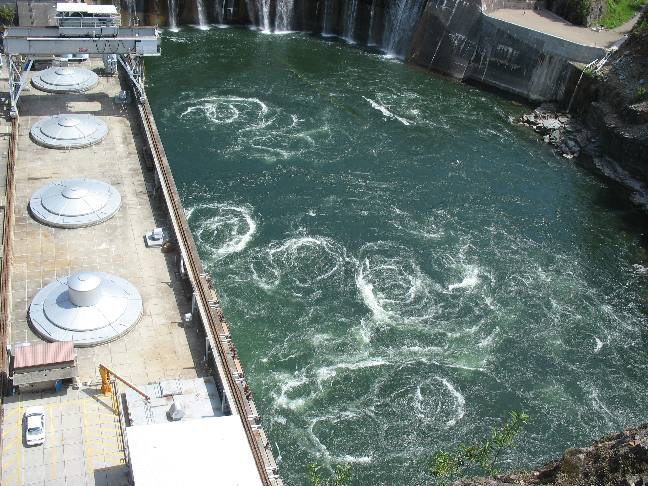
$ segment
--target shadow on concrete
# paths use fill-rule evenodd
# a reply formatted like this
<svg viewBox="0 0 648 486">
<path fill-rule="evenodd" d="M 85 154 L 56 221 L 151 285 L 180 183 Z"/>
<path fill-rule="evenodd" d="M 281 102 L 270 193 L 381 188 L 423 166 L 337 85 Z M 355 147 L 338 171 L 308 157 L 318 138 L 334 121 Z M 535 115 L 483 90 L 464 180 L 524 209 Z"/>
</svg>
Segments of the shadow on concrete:
<svg viewBox="0 0 648 486">
<path fill-rule="evenodd" d="M 114 409 L 108 404 L 107 404 L 99 398 L 103 396 L 100 390 L 96 389 L 89 388 L 85 388 L 80 391 L 86 395 L 98 404 L 99 404 L 108 411 L 115 413 Z"/>
<path fill-rule="evenodd" d="M 95 486 L 124 486 L 133 484 L 130 474 L 130 468 L 125 464 L 121 465 L 95 469 L 94 472 L 94 482 Z"/>
</svg>

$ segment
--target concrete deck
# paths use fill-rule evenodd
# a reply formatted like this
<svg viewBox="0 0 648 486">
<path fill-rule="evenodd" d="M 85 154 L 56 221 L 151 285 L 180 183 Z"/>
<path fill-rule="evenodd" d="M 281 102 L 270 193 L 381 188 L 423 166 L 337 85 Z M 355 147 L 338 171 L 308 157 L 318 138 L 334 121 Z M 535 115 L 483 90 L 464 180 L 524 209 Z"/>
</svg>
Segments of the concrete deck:
<svg viewBox="0 0 648 486">
<path fill-rule="evenodd" d="M 124 277 L 137 287 L 143 298 L 145 315 L 129 334 L 109 344 L 77 350 L 81 388 L 60 395 L 46 394 L 18 396 L 6 399 L 2 459 L 2 484 L 61 484 L 74 485 L 127 483 L 124 452 L 118 436 L 118 423 L 109 400 L 98 395 L 98 364 L 104 364 L 135 384 L 145 384 L 167 378 L 194 378 L 207 375 L 202 363 L 206 343 L 194 327 L 183 328 L 180 317 L 191 309 L 176 271 L 176 252 L 166 256 L 158 249 L 145 248 L 143 234 L 156 226 L 169 227 L 163 201 L 148 194 L 153 186 L 153 172 L 146 169 L 139 148 L 143 146 L 133 105 L 125 108 L 113 103 L 112 98 L 121 89 L 118 78 L 101 77 L 98 86 L 84 94 L 58 95 L 43 93 L 31 87 L 22 97 L 16 172 L 16 207 L 14 234 L 14 259 L 11 271 L 12 290 L 11 343 L 40 340 L 27 325 L 27 309 L 36 292 L 57 277 L 81 270 L 100 270 Z M 27 208 L 30 195 L 42 185 L 53 180 L 80 176 L 100 179 L 115 186 L 122 194 L 122 207 L 114 218 L 98 226 L 76 229 L 58 229 L 41 225 L 30 217 Z M 80 150 L 61 151 L 39 147 L 29 137 L 29 128 L 42 117 L 67 112 L 94 113 L 109 125 L 108 137 L 98 145 Z M 31 405 L 45 405 L 49 415 L 48 438 L 45 447 L 25 448 L 22 444 L 22 411 Z M 102 63 L 94 59 L 91 66 L 99 71 Z"/>
<path fill-rule="evenodd" d="M 612 46 L 623 38 L 624 34 L 631 29 L 632 24 L 628 23 L 629 27 L 626 32 L 621 28 L 613 30 L 595 31 L 589 28 L 574 25 L 550 11 L 544 10 L 500 9 L 486 14 L 487 16 L 573 42 L 581 45 L 608 48 Z"/>
</svg>

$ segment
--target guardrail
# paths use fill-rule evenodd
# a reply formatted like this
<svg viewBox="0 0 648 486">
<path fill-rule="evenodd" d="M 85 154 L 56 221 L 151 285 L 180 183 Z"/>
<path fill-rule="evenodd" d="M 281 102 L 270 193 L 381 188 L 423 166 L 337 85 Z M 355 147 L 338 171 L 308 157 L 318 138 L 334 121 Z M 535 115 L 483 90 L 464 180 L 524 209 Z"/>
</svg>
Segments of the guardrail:
<svg viewBox="0 0 648 486">
<path fill-rule="evenodd" d="M 282 486 L 283 483 L 279 475 L 269 441 L 259 423 L 260 419 L 249 388 L 246 382 L 244 373 L 215 292 L 198 256 L 198 252 L 185 215 L 166 156 L 148 101 L 143 99 L 138 108 L 147 143 L 153 156 L 154 163 L 182 258 L 195 294 L 197 306 L 216 361 L 219 373 L 222 377 L 228 401 L 240 418 L 252 452 L 262 484 L 269 486 Z"/>
<path fill-rule="evenodd" d="M 17 149 L 18 119 L 12 119 L 6 173 L 6 182 L 5 189 L 6 197 L 4 205 L 4 215 L 2 225 L 3 229 L 2 238 L 2 260 L 0 264 L 0 383 L 0 400 L 4 401 L 4 397 L 8 380 L 9 364 L 7 352 L 11 289 L 10 288 L 10 267 L 12 256 L 12 236 L 14 216 L 14 200 L 13 195 L 15 191 L 15 166 Z M 0 452 L 2 448 L 2 427 L 4 423 L 4 407 L 0 406 Z"/>
</svg>

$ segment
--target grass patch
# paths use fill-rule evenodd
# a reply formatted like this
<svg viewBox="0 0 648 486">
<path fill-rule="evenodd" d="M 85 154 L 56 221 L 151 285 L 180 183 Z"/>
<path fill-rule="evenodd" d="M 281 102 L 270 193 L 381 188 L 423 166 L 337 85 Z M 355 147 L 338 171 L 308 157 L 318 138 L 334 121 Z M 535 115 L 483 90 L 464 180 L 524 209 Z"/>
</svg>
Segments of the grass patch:
<svg viewBox="0 0 648 486">
<path fill-rule="evenodd" d="M 646 0 L 607 0 L 607 12 L 600 20 L 601 25 L 609 29 L 618 27 L 626 22 L 639 12 L 639 11 L 646 2 Z"/>
</svg>

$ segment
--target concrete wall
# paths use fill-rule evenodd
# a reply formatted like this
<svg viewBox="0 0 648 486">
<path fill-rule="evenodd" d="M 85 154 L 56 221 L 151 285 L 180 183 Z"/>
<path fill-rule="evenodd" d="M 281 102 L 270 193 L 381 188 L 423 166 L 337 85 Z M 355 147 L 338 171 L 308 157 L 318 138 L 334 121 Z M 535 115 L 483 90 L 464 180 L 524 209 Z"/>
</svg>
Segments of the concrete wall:
<svg viewBox="0 0 648 486">
<path fill-rule="evenodd" d="M 604 55 L 601 49 L 577 44 L 488 17 L 485 12 L 500 8 L 534 8 L 542 5 L 542 0 L 427 0 L 414 31 L 406 61 L 461 80 L 469 80 L 484 84 L 536 101 L 560 100 L 564 98 L 572 70 L 569 61 L 589 62 Z M 385 19 L 397 0 L 359 0 L 354 33 L 355 41 L 366 45 L 382 39 Z M 322 34 L 325 0 L 303 0 L 294 2 L 294 29 Z M 224 22 L 235 24 L 258 23 L 257 0 L 226 0 L 227 14 Z M 167 0 L 137 0 L 138 15 L 143 22 L 165 25 L 168 17 Z M 341 35 L 344 30 L 346 0 L 332 0 L 330 33 Z M 195 0 L 176 0 L 179 23 L 196 24 Z M 210 22 L 214 22 L 214 1 L 204 0 Z M 277 0 L 270 0 L 270 17 L 274 18 Z M 370 32 L 370 15 L 373 5 L 374 21 Z"/>
<path fill-rule="evenodd" d="M 408 61 L 426 68 L 463 80 L 468 80 L 494 87 L 536 102 L 555 100 L 560 101 L 566 96 L 569 81 L 573 74 L 573 69 L 569 62 L 572 56 L 588 62 L 603 55 L 599 49 L 586 47 L 490 18 L 483 13 L 484 3 L 480 0 L 429 0 L 420 21 Z"/>
<path fill-rule="evenodd" d="M 485 20 L 493 25 L 495 28 L 503 30 L 517 38 L 522 42 L 532 45 L 548 54 L 578 62 L 587 64 L 597 59 L 601 59 L 605 54 L 605 49 L 598 47 L 581 45 L 561 38 L 520 26 L 498 19 L 486 16 Z"/>
</svg>

